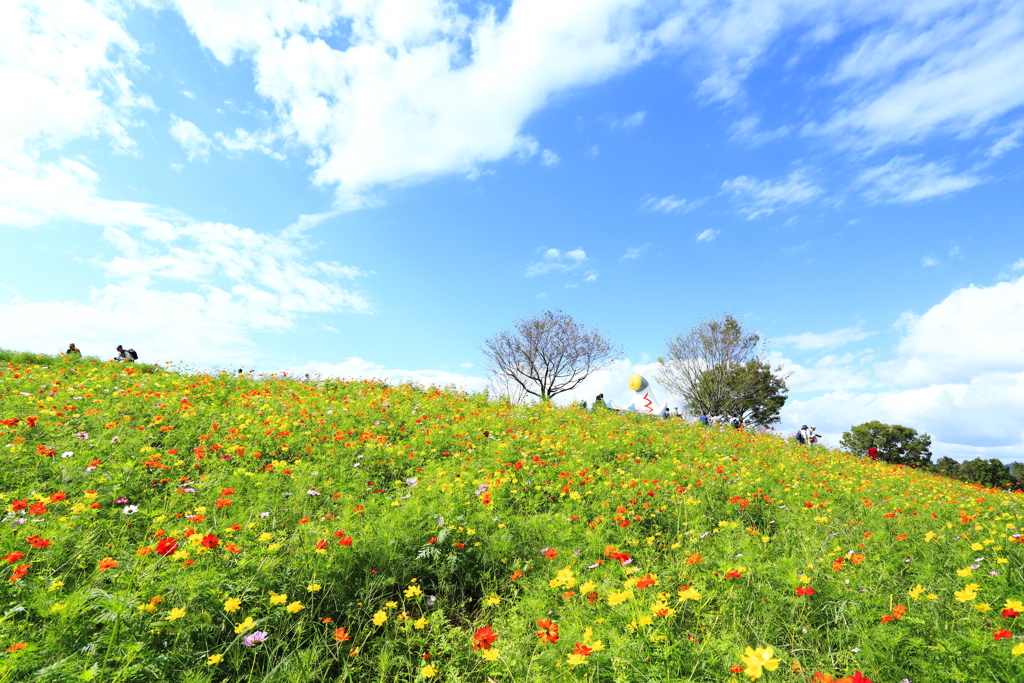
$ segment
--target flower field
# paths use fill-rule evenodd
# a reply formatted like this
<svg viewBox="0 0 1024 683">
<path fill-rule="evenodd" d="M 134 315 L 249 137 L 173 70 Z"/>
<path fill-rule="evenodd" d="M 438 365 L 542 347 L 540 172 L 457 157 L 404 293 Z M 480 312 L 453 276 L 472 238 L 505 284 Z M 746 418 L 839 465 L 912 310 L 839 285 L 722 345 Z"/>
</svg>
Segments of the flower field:
<svg viewBox="0 0 1024 683">
<path fill-rule="evenodd" d="M 370 382 L 188 374 L 139 365 L 60 358 L 46 364 L 0 363 L 0 502 L 4 511 L 0 545 L 0 683 L 35 681 L 480 681 L 789 681 L 911 683 L 1024 680 L 1024 536 L 1024 498 L 820 448 L 802 448 L 771 436 L 578 408 L 516 407 L 479 395 Z"/>
</svg>

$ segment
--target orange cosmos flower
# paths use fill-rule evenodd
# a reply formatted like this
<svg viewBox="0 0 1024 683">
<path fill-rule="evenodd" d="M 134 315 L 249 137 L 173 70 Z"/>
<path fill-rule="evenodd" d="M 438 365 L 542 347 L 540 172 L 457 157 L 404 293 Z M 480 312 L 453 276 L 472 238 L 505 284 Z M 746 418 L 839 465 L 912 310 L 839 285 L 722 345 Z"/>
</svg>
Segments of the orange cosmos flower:
<svg viewBox="0 0 1024 683">
<path fill-rule="evenodd" d="M 344 627 L 341 627 L 335 630 L 334 637 L 335 642 L 344 642 L 350 640 L 350 635 Z"/>
<path fill-rule="evenodd" d="M 537 635 L 543 643 L 556 643 L 559 639 L 559 629 L 558 624 L 546 618 L 536 621 L 537 625 L 540 629 L 537 633 Z"/>
<path fill-rule="evenodd" d="M 102 572 L 104 572 L 108 569 L 116 568 L 120 564 L 115 560 L 109 556 L 99 561 L 98 565 L 98 569 Z"/>
<path fill-rule="evenodd" d="M 489 650 L 494 642 L 498 637 L 498 634 L 494 633 L 489 625 L 485 625 L 479 629 L 473 636 L 475 643 L 472 648 L 475 650 Z"/>
</svg>

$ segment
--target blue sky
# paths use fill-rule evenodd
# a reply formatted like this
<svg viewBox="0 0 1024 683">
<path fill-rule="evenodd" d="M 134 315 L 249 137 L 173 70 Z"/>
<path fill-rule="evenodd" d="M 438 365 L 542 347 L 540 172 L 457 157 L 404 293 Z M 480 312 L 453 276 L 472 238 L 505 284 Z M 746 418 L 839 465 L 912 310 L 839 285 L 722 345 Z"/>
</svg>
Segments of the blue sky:
<svg viewBox="0 0 1024 683">
<path fill-rule="evenodd" d="M 107 356 L 119 342 L 136 348 L 146 361 L 171 360 L 212 367 L 394 377 L 480 388 L 488 381 L 478 344 L 520 317 L 555 307 L 600 328 L 625 349 L 623 358 L 567 398 L 629 397 L 626 378 L 636 371 L 651 377 L 668 338 L 707 317 L 730 311 L 763 336 L 769 356 L 793 373 L 781 430 L 814 423 L 833 445 L 851 425 L 873 419 L 909 425 L 934 436 L 936 455 L 1024 460 L 1024 7 L 1014 2 L 682 2 L 625 0 L 477 2 L 419 0 L 16 2 L 0 28 L 0 225 L 4 246 L 0 285 L 0 347 L 56 352 L 73 340 L 87 352 Z"/>
</svg>

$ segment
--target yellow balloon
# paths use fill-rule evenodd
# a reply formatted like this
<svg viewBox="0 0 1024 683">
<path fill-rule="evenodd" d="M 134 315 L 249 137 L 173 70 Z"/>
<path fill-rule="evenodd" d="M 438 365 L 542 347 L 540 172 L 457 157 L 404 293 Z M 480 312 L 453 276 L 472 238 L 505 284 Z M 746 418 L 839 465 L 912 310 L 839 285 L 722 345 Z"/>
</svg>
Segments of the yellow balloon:
<svg viewBox="0 0 1024 683">
<path fill-rule="evenodd" d="M 636 374 L 630 377 L 628 381 L 628 386 L 635 391 L 639 391 L 644 382 L 643 378 L 640 375 Z"/>
</svg>

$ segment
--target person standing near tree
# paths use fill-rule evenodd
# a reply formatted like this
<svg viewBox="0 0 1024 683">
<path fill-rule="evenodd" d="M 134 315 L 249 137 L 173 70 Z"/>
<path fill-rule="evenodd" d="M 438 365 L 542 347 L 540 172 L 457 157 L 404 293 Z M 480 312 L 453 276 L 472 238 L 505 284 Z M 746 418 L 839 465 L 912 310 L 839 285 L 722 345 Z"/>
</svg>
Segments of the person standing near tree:
<svg viewBox="0 0 1024 683">
<path fill-rule="evenodd" d="M 873 443 L 868 450 L 868 457 L 872 460 L 878 460 L 878 451 L 875 445 Z"/>
</svg>

